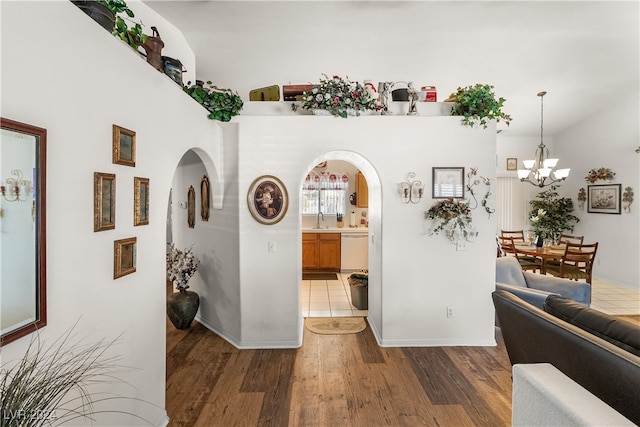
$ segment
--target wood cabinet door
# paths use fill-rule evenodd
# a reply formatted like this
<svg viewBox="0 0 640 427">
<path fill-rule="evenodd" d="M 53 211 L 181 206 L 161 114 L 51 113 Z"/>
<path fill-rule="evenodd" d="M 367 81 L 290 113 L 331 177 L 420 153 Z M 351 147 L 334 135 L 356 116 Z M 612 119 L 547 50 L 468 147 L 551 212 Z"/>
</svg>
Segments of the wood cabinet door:
<svg viewBox="0 0 640 427">
<path fill-rule="evenodd" d="M 340 233 L 325 233 L 323 234 L 319 234 L 319 251 L 318 268 L 326 270 L 333 270 L 340 271 L 341 255 L 340 249 L 341 251 Z"/>
<path fill-rule="evenodd" d="M 366 180 L 361 172 L 356 173 L 356 191 L 357 195 L 356 200 L 356 206 L 360 208 L 368 208 L 368 186 Z"/>
<path fill-rule="evenodd" d="M 303 233 L 302 238 L 302 264 L 303 270 L 308 269 L 314 269 L 318 268 L 318 233 Z"/>
</svg>

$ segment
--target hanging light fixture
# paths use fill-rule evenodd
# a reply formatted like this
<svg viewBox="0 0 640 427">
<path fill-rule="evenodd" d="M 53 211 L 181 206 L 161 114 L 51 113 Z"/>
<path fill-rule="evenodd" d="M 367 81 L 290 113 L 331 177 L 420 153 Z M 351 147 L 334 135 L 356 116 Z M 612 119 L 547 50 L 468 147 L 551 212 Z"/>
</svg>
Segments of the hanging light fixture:
<svg viewBox="0 0 640 427">
<path fill-rule="evenodd" d="M 517 171 L 520 181 L 529 183 L 540 187 L 544 187 L 564 180 L 569 176 L 570 168 L 562 169 L 554 169 L 559 159 L 555 158 L 549 158 L 549 151 L 546 147 L 543 140 L 543 98 L 547 91 L 542 91 L 537 94 L 541 100 L 541 131 L 540 144 L 536 150 L 534 160 L 524 160 L 523 163 L 525 168 Z"/>
</svg>

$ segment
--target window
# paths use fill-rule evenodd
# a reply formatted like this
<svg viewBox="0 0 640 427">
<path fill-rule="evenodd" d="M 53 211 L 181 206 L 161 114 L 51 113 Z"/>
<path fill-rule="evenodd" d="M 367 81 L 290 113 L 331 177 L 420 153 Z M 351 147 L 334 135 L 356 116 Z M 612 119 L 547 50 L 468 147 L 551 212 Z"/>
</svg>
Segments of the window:
<svg viewBox="0 0 640 427">
<path fill-rule="evenodd" d="M 301 191 L 302 203 L 302 215 L 315 215 L 319 212 L 330 215 L 334 215 L 338 213 L 344 214 L 345 210 L 345 206 L 346 194 L 348 190 L 348 176 L 346 173 L 324 172 L 316 172 L 312 171 L 306 178 Z"/>
<path fill-rule="evenodd" d="M 302 189 L 302 215 L 315 215 L 319 212 L 325 214 L 334 215 L 338 213 L 344 214 L 345 208 L 345 201 L 346 189 L 306 190 Z"/>
</svg>

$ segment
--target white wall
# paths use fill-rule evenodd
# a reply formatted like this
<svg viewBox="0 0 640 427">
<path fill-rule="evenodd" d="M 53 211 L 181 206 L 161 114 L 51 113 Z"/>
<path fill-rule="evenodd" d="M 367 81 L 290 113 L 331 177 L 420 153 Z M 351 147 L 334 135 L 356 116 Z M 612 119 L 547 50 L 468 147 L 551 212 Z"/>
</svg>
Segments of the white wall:
<svg viewBox="0 0 640 427">
<path fill-rule="evenodd" d="M 626 98 L 604 103 L 602 111 L 586 119 L 556 136 L 554 154 L 561 158 L 564 164 L 571 168 L 571 174 L 559 191 L 565 196 L 573 199 L 580 222 L 576 226 L 575 233 L 585 235 L 585 242 L 599 242 L 594 277 L 640 291 L 640 268 L 637 261 L 640 257 L 640 211 L 638 200 L 640 185 L 640 155 L 634 152 L 640 142 L 640 124 L 639 91 L 634 91 Z M 609 167 L 616 174 L 611 183 L 622 184 L 622 190 L 629 185 L 634 190 L 636 200 L 631 206 L 631 213 L 618 215 L 588 213 L 586 205 L 583 212 L 577 209 L 577 196 L 579 188 L 589 185 L 584 178 L 591 168 Z M 595 184 L 606 184 L 604 180 Z"/>
<path fill-rule="evenodd" d="M 165 418 L 165 231 L 167 202 L 173 173 L 182 155 L 194 146 L 220 164 L 220 127 L 206 119 L 206 111 L 194 102 L 169 78 L 151 67 L 128 46 L 116 39 L 68 1 L 50 2 L 2 2 L 2 116 L 45 128 L 48 132 L 47 177 L 47 277 L 48 325 L 39 333 L 48 344 L 79 320 L 78 331 L 92 331 L 92 337 L 112 339 L 123 333 L 122 342 L 112 349 L 131 370 L 121 377 L 131 385 L 103 384 L 101 391 L 142 399 L 118 402 L 117 409 L 134 413 L 159 426 Z M 97 172 L 116 173 L 116 229 L 93 233 L 93 173 Z M 135 168 L 111 164 L 112 123 L 134 130 L 137 135 L 137 161 Z M 137 237 L 137 272 L 113 280 L 113 241 L 133 236 Z M 150 177 L 150 225 L 133 227 L 133 176 Z M 4 346 L 1 353 L 3 365 L 22 356 L 30 341 L 27 337 Z M 137 418 L 101 413 L 94 425 L 136 425 L 146 424 Z"/>
<path fill-rule="evenodd" d="M 423 218 L 431 203 L 429 189 L 426 200 L 417 205 L 405 205 L 399 198 L 396 184 L 405 180 L 408 172 L 413 171 L 430 186 L 432 166 L 451 166 L 478 167 L 481 174 L 495 179 L 495 126 L 485 130 L 462 128 L 457 117 L 368 116 L 344 120 L 328 117 L 301 116 L 251 117 L 241 115 L 233 120 L 239 124 L 239 199 L 244 205 L 247 187 L 260 175 L 276 174 L 287 186 L 291 200 L 288 213 L 282 221 L 270 227 L 255 222 L 246 209 L 240 209 L 240 226 L 243 345 L 264 346 L 266 335 L 285 346 L 290 336 L 302 327 L 298 306 L 301 271 L 301 241 L 299 211 L 299 189 L 308 169 L 337 151 L 357 152 L 371 168 L 363 171 L 370 186 L 370 202 L 379 200 L 379 209 L 369 206 L 370 232 L 381 255 L 377 261 L 370 255 L 370 321 L 382 345 L 479 345 L 493 343 L 493 311 L 489 295 L 494 286 L 494 221 L 481 208 L 474 212 L 474 224 L 481 233 L 478 241 L 468 246 L 468 252 L 459 252 L 442 236 L 425 236 L 431 223 Z M 277 239 L 278 253 L 268 253 L 268 241 Z M 446 306 L 455 306 L 457 317 L 446 319 Z M 376 190 L 375 180 L 381 183 Z"/>
</svg>

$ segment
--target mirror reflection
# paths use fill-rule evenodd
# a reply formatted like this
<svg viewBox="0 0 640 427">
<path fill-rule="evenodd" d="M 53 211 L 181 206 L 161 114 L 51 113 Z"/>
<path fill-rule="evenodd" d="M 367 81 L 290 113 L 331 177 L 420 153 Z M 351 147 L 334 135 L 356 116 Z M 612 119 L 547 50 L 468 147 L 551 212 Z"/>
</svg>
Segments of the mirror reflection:
<svg viewBox="0 0 640 427">
<path fill-rule="evenodd" d="M 10 120 L 1 118 L 0 169 L 0 344 L 3 345 L 46 325 L 46 319 L 44 206 L 44 183 L 46 130 Z"/>
</svg>

